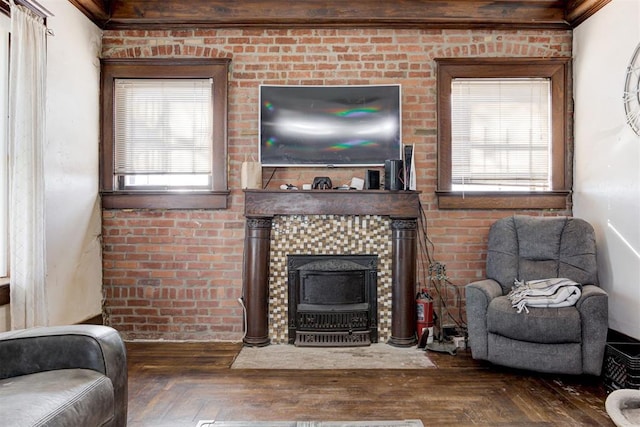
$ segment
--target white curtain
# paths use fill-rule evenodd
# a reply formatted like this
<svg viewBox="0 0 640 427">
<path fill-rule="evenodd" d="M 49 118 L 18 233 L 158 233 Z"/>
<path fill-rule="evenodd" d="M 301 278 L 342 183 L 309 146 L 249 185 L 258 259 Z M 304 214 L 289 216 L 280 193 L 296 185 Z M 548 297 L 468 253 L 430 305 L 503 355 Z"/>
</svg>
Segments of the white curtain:
<svg viewBox="0 0 640 427">
<path fill-rule="evenodd" d="M 11 42 L 9 96 L 9 160 L 10 204 L 9 220 L 10 236 L 10 254 L 11 324 L 12 330 L 36 326 L 46 326 L 48 322 L 45 282 L 46 273 L 45 252 L 43 157 L 45 137 L 45 87 L 46 65 L 46 28 L 42 19 L 24 7 L 11 4 Z"/>
</svg>

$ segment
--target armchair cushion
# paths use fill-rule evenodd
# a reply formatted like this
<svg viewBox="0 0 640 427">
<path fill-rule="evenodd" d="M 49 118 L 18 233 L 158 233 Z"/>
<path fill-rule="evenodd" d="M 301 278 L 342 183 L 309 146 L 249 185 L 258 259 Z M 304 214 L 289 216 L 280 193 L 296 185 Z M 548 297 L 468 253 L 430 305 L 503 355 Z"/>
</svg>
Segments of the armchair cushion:
<svg viewBox="0 0 640 427">
<path fill-rule="evenodd" d="M 487 276 L 499 282 L 505 295 L 510 291 L 515 280 L 525 281 L 557 277 L 569 278 L 580 284 L 598 284 L 596 256 L 595 234 L 591 226 L 582 219 L 565 217 L 545 218 L 516 215 L 495 222 L 490 229 L 487 258 Z"/>
<path fill-rule="evenodd" d="M 576 307 L 548 308 L 529 308 L 529 313 L 519 313 L 512 306 L 511 300 L 504 295 L 491 301 L 487 315 L 487 326 L 488 332 L 500 335 L 504 337 L 525 341 L 543 343 L 579 343 L 581 339 L 581 317 Z"/>
<path fill-rule="evenodd" d="M 87 426 L 95 426 L 104 425 L 104 421 L 113 419 L 115 411 L 113 387 L 108 378 L 93 370 L 81 369 L 64 369 L 66 370 L 49 371 L 9 378 L 0 381 L 0 400 L 3 408 L 2 413 L 3 424 L 11 426 L 77 426 L 80 419 Z"/>
</svg>

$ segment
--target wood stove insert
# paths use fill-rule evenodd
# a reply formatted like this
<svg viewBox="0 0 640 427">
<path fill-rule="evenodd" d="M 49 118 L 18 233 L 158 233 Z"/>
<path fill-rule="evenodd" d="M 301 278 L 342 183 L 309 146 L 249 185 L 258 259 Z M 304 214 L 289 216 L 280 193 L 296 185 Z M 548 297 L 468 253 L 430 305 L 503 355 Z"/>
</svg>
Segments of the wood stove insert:
<svg viewBox="0 0 640 427">
<path fill-rule="evenodd" d="M 377 300 L 377 255 L 288 255 L 288 278 L 289 296 L 288 303 L 289 343 L 298 346 L 314 346 L 318 347 L 337 346 L 366 346 L 378 341 Z"/>
</svg>

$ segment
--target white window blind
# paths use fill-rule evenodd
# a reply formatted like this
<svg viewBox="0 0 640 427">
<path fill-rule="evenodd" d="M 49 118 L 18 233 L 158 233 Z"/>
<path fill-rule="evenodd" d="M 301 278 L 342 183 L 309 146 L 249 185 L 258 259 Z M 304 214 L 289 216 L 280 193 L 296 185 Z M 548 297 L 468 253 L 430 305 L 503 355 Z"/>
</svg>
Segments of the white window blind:
<svg viewBox="0 0 640 427">
<path fill-rule="evenodd" d="M 117 177 L 125 177 L 125 186 L 196 187 L 209 185 L 212 168 L 212 146 L 213 124 L 212 79 L 116 79 L 115 84 L 114 126 L 115 132 L 114 172 Z"/>
<path fill-rule="evenodd" d="M 549 79 L 484 79 L 453 79 L 452 84 L 451 102 L 452 138 L 452 189 L 470 191 L 518 191 L 550 190 L 551 186 L 550 174 L 551 154 L 551 96 Z"/>
</svg>

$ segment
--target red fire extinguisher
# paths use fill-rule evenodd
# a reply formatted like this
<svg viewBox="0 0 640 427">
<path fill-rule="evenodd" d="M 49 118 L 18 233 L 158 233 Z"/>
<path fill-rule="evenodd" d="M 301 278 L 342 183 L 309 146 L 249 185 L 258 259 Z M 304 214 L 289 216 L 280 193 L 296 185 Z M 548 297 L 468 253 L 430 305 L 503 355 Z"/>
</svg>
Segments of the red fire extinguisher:
<svg viewBox="0 0 640 427">
<path fill-rule="evenodd" d="M 426 289 L 422 289 L 416 296 L 417 322 L 416 328 L 418 337 L 418 341 L 420 341 L 424 332 L 428 333 L 428 328 L 433 328 L 433 300 Z"/>
</svg>

